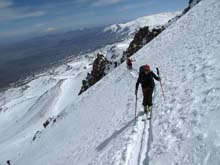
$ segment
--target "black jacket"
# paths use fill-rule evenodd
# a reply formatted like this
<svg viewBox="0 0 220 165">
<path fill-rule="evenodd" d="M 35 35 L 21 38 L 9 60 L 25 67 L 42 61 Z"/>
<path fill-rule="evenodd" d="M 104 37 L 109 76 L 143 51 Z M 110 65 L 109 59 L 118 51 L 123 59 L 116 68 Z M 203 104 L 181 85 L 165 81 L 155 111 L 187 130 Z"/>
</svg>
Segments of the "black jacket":
<svg viewBox="0 0 220 165">
<path fill-rule="evenodd" d="M 144 72 L 144 66 L 141 66 L 139 71 L 139 75 L 138 79 L 136 83 L 136 90 L 138 89 L 139 83 L 142 85 L 142 88 L 151 88 L 153 89 L 155 85 L 154 79 L 157 79 L 155 80 L 159 81 L 159 77 L 157 76 L 156 75 L 153 71 L 150 71 L 150 74 L 146 75 Z"/>
</svg>

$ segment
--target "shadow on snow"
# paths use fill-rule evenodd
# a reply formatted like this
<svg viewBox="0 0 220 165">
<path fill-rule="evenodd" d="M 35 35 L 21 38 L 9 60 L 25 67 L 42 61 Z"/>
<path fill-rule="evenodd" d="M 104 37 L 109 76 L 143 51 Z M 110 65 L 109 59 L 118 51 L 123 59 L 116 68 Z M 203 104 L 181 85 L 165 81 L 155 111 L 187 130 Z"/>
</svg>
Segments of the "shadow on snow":
<svg viewBox="0 0 220 165">
<path fill-rule="evenodd" d="M 96 147 L 96 150 L 99 151 L 103 150 L 108 144 L 118 136 L 124 131 L 131 125 L 134 124 L 134 126 L 136 122 L 138 117 L 142 116 L 143 114 L 143 112 L 139 112 L 137 116 L 137 118 L 134 118 L 130 121 L 124 126 L 119 130 L 117 130 L 109 137 L 99 144 L 100 145 Z"/>
</svg>

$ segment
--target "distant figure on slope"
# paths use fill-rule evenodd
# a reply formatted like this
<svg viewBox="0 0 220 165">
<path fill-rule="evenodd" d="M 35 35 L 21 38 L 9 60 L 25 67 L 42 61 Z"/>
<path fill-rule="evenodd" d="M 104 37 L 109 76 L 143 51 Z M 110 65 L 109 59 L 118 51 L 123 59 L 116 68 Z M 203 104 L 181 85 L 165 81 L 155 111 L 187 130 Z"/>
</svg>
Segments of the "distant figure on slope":
<svg viewBox="0 0 220 165">
<path fill-rule="evenodd" d="M 152 104 L 153 106 L 152 99 L 153 91 L 155 86 L 154 79 L 157 79 L 155 80 L 160 81 L 160 79 L 154 72 L 150 70 L 150 66 L 146 64 L 146 65 L 140 67 L 138 81 L 137 79 L 136 86 L 135 95 L 137 95 L 139 83 L 140 83 L 142 87 L 143 97 L 143 103 L 142 103 L 144 107 L 144 112 L 147 113 L 151 111 L 152 109 Z"/>
<path fill-rule="evenodd" d="M 10 160 L 7 160 L 7 165 L 10 165 Z"/>
<path fill-rule="evenodd" d="M 132 68 L 132 61 L 129 57 L 126 62 L 127 63 L 127 67 L 130 71 Z"/>
</svg>

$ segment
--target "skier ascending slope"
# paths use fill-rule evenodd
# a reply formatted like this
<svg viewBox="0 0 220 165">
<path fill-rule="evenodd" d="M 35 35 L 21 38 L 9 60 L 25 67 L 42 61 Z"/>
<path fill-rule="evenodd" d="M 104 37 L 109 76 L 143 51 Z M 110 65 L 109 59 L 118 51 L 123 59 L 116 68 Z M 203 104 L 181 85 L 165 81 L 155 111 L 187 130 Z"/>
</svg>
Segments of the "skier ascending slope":
<svg viewBox="0 0 220 165">
<path fill-rule="evenodd" d="M 128 58 L 126 62 L 127 63 L 127 67 L 130 71 L 132 68 L 132 62 L 133 60 L 129 58 Z"/>
<path fill-rule="evenodd" d="M 139 83 L 141 84 L 143 93 L 143 103 L 142 103 L 144 107 L 144 112 L 147 113 L 151 111 L 152 109 L 152 104 L 153 106 L 152 100 L 152 96 L 155 85 L 154 80 L 155 78 L 158 81 L 162 80 L 157 76 L 156 75 L 153 71 L 150 70 L 150 66 L 146 64 L 146 65 L 140 67 L 138 80 L 137 81 L 136 86 L 135 95 L 137 95 Z"/>
</svg>

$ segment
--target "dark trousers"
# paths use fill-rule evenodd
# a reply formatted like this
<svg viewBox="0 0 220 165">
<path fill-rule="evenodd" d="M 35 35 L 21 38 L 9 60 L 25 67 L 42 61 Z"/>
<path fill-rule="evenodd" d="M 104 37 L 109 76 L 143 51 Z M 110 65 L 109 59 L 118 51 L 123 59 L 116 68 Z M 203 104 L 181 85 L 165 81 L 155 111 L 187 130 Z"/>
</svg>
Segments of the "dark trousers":
<svg viewBox="0 0 220 165">
<path fill-rule="evenodd" d="M 143 106 L 152 106 L 153 104 L 152 105 L 152 100 L 153 88 L 142 88 L 143 96 L 143 104 L 142 102 Z"/>
<path fill-rule="evenodd" d="M 127 63 L 127 67 L 130 71 L 132 68 L 132 64 L 130 64 L 128 65 Z"/>
</svg>

